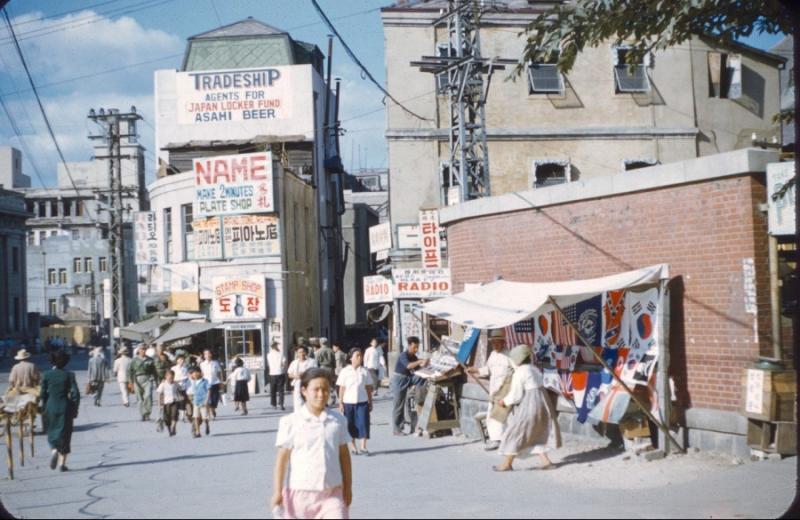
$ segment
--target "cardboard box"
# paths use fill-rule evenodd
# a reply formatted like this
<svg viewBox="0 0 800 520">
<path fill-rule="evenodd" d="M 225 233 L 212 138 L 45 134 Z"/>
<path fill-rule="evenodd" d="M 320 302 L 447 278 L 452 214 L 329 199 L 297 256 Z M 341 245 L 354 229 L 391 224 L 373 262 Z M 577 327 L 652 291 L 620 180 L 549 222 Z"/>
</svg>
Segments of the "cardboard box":
<svg viewBox="0 0 800 520">
<path fill-rule="evenodd" d="M 763 421 L 772 421 L 795 422 L 796 418 L 795 406 L 796 400 L 796 370 L 770 371 L 753 368 L 749 368 L 744 370 L 743 383 L 743 415 L 748 418 Z"/>
</svg>

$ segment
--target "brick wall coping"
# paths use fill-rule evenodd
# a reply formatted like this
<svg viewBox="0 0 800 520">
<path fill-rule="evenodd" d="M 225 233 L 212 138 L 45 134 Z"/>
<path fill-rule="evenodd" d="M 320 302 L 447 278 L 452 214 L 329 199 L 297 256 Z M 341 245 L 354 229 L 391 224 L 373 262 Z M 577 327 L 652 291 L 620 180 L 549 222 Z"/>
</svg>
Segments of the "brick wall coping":
<svg viewBox="0 0 800 520">
<path fill-rule="evenodd" d="M 548 128 L 544 127 L 528 128 L 487 128 L 487 136 L 488 140 L 506 141 L 535 139 L 540 140 L 592 140 L 601 139 L 618 140 L 662 138 L 672 138 L 695 139 L 700 132 L 698 128 L 689 127 L 681 128 L 631 127 L 605 127 L 558 127 Z M 388 129 L 385 134 L 387 139 L 397 141 L 404 140 L 437 139 L 443 141 L 449 140 L 450 128 L 437 128 L 433 129 Z"/>
<path fill-rule="evenodd" d="M 539 208 L 642 191 L 652 190 L 758 172 L 766 172 L 766 164 L 779 161 L 779 155 L 776 151 L 748 148 L 684 161 L 654 166 L 608 176 L 603 176 L 542 188 L 484 198 L 453 206 L 442 208 L 440 212 L 440 222 L 445 225 L 472 218 L 509 213 L 534 208 Z"/>
</svg>

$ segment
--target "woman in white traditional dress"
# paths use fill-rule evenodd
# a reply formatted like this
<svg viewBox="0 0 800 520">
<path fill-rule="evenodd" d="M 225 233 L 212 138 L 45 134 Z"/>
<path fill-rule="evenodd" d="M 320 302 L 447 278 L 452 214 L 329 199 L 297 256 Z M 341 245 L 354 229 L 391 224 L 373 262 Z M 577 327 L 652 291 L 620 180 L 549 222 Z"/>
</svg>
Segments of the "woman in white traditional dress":
<svg viewBox="0 0 800 520">
<path fill-rule="evenodd" d="M 506 458 L 501 465 L 492 467 L 496 471 L 512 471 L 514 458 L 537 454 L 541 463 L 533 469 L 552 469 L 556 468 L 547 455 L 547 451 L 561 446 L 561 437 L 556 412 L 555 401 L 543 385 L 542 371 L 531 364 L 532 352 L 528 345 L 519 345 L 512 350 L 510 357 L 514 365 L 514 373 L 509 393 L 497 405 L 512 408 L 500 445 L 498 452 Z"/>
<path fill-rule="evenodd" d="M 486 426 L 489 442 L 485 448 L 486 452 L 498 449 L 505 427 L 505 423 L 492 418 L 492 410 L 496 402 L 504 396 L 500 394 L 507 380 L 513 373 L 513 365 L 509 357 L 503 352 L 506 345 L 505 333 L 501 328 L 489 332 L 488 341 L 492 351 L 488 358 L 484 367 L 478 368 L 469 368 L 467 372 L 485 378 L 489 378 L 490 403 L 486 415 Z"/>
</svg>

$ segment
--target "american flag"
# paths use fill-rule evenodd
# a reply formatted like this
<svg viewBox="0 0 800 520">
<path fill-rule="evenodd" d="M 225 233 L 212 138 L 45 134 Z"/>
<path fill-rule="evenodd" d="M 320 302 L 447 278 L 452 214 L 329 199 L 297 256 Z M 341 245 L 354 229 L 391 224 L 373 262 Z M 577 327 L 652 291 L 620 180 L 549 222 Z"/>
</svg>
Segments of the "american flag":
<svg viewBox="0 0 800 520">
<path fill-rule="evenodd" d="M 534 323 L 533 319 L 529 319 L 518 322 L 510 326 L 506 327 L 505 331 L 506 335 L 506 344 L 509 349 L 513 348 L 518 345 L 523 344 L 533 347 L 535 342 Z"/>
<path fill-rule="evenodd" d="M 558 312 L 554 312 L 554 317 L 552 326 L 554 343 L 563 347 L 578 345 L 578 339 L 574 330 L 567 321 Z M 565 317 L 573 323 L 577 322 L 577 314 L 576 305 L 565 307 L 564 311 Z"/>
</svg>

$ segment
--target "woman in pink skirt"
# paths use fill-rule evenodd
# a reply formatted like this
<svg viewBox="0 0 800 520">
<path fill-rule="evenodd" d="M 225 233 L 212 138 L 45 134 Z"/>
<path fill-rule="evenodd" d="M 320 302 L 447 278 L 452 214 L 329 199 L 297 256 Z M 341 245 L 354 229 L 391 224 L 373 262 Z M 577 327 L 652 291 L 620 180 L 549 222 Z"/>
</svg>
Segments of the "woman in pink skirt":
<svg viewBox="0 0 800 520">
<path fill-rule="evenodd" d="M 271 504 L 274 516 L 285 518 L 331 519 L 347 519 L 352 498 L 352 470 L 348 444 L 351 440 L 348 432 L 346 419 L 339 412 L 326 409 L 330 393 L 331 384 L 328 370 L 314 368 L 306 371 L 302 376 L 300 389 L 304 404 L 300 409 L 280 420 L 276 444 L 279 449 L 275 466 L 273 493 Z"/>
</svg>

